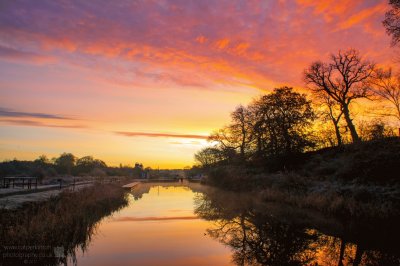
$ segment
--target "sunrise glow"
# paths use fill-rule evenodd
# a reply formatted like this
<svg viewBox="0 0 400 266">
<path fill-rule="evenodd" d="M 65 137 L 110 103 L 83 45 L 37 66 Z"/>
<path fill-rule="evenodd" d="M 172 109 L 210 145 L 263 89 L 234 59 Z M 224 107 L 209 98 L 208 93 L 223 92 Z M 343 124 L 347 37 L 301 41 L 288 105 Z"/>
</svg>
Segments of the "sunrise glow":
<svg viewBox="0 0 400 266">
<path fill-rule="evenodd" d="M 382 22 L 385 12 L 389 9 L 387 1 L 367 0 L 312 1 L 308 0 L 250 1 L 88 1 L 73 2 L 50 1 L 1 1 L 0 6 L 0 160 L 17 158 L 31 160 L 41 155 L 56 156 L 63 152 L 70 152 L 79 157 L 89 155 L 102 159 L 109 165 L 132 165 L 137 161 L 154 168 L 181 168 L 193 164 L 193 154 L 207 144 L 207 135 L 229 122 L 229 114 L 237 105 L 249 103 L 253 98 L 278 86 L 286 85 L 301 90 L 305 85 L 302 77 L 304 69 L 314 60 L 326 60 L 331 52 L 356 47 L 364 57 L 380 64 L 392 64 L 396 49 L 390 48 L 390 37 L 386 35 Z"/>
</svg>

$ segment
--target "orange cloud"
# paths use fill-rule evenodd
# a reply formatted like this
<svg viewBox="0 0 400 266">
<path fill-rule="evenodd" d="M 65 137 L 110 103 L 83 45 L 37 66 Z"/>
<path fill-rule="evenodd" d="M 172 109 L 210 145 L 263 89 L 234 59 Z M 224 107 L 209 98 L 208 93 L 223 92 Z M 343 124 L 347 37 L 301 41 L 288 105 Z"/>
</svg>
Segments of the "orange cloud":
<svg viewBox="0 0 400 266">
<path fill-rule="evenodd" d="M 244 55 L 250 46 L 250 44 L 245 42 L 241 42 L 243 43 L 240 43 L 233 49 L 234 53 L 238 54 L 239 55 Z"/>
<path fill-rule="evenodd" d="M 230 41 L 230 40 L 226 38 L 222 38 L 224 39 L 221 39 L 216 42 L 216 46 L 217 48 L 222 50 L 223 49 L 227 47 L 229 45 Z"/>
<path fill-rule="evenodd" d="M 342 30 L 347 29 L 364 21 L 370 17 L 376 14 L 378 14 L 382 16 L 382 18 L 384 14 L 387 9 L 387 5 L 386 3 L 382 3 L 376 5 L 369 8 L 364 9 L 357 13 L 351 16 L 346 20 L 340 23 L 338 29 L 338 30 Z"/>
<path fill-rule="evenodd" d="M 304 0 L 295 0 L 299 8 L 282 1 L 276 4 L 272 2 L 264 6 L 254 3 L 243 4 L 243 11 L 238 11 L 231 6 L 215 5 L 215 9 L 221 8 L 225 11 L 220 14 L 198 12 L 185 14 L 185 6 L 172 8 L 171 12 L 180 14 L 173 20 L 164 20 L 163 13 L 157 13 L 157 4 L 143 3 L 143 8 L 149 12 L 150 19 L 143 17 L 148 23 L 129 25 L 131 15 L 124 20 L 119 17 L 105 20 L 94 13 L 90 17 L 82 17 L 79 21 L 79 31 L 73 21 L 66 20 L 65 24 L 49 23 L 53 34 L 48 34 L 42 29 L 30 29 L 31 24 L 17 28 L 6 23 L 0 27 L 7 37 L 4 41 L 13 40 L 33 46 L 37 44 L 50 54 L 65 51 L 74 56 L 74 64 L 78 64 L 79 54 L 89 55 L 94 57 L 79 60 L 96 60 L 100 57 L 107 57 L 119 62 L 103 62 L 106 74 L 101 76 L 117 83 L 140 87 L 144 84 L 160 86 L 167 84 L 172 85 L 207 88 L 214 88 L 216 83 L 239 87 L 264 87 L 285 82 L 300 85 L 299 74 L 308 63 L 328 53 L 349 47 L 357 47 L 359 43 L 369 35 L 376 34 L 378 21 L 371 24 L 372 17 L 382 11 L 383 4 L 371 6 L 359 0 L 354 1 L 344 0 L 335 1 L 331 0 L 316 1 Z M 365 33 L 354 39 L 342 41 L 340 35 L 329 34 L 333 31 L 330 23 L 335 23 L 350 33 L 355 24 L 366 21 L 370 22 L 365 27 Z M 327 14 L 332 22 L 316 23 L 321 14 Z M 32 11 L 32 20 L 47 20 L 40 12 L 38 16 Z M 300 51 L 307 50 L 313 57 L 308 59 Z M 123 69 L 118 75 L 111 76 L 117 67 Z M 209 42 L 214 45 L 195 45 L 191 40 L 196 40 L 196 43 L 204 44 Z M 361 51 L 369 49 L 367 44 L 362 44 Z M 278 16 L 281 9 L 285 9 L 285 16 Z M 99 67 L 89 62 L 90 69 Z M 188 30 L 182 31 L 182 24 L 186 25 Z M 287 26 L 283 30 L 282 18 Z M 206 20 L 208 27 L 201 28 Z M 168 35 L 162 27 L 168 27 Z M 95 13 L 96 7 L 89 7 Z M 207 39 L 204 34 L 198 32 L 207 32 Z M 381 49 L 380 58 L 385 51 Z M 154 15 L 158 20 L 151 20 Z M 137 66 L 133 69 L 129 64 Z M 357 13 L 352 17 L 348 14 Z M 140 19 L 142 14 L 136 14 Z M 264 19 L 260 14 L 266 14 Z"/>
<path fill-rule="evenodd" d="M 196 39 L 197 42 L 203 44 L 207 41 L 207 37 L 206 39 L 205 37 L 201 35 L 202 36 L 198 36 Z"/>
<path fill-rule="evenodd" d="M 300 6 L 311 7 L 314 9 L 315 14 L 321 15 L 322 14 L 327 21 L 332 21 L 333 17 L 342 16 L 353 11 L 356 6 L 363 3 L 363 0 L 321 0 L 317 1 L 311 0 L 295 0 Z"/>
</svg>

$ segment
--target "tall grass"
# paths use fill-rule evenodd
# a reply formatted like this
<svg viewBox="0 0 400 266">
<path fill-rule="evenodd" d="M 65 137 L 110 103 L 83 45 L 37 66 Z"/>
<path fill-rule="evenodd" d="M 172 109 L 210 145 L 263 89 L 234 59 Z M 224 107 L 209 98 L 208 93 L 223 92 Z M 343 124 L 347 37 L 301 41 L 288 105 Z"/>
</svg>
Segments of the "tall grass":
<svg viewBox="0 0 400 266">
<path fill-rule="evenodd" d="M 30 265 L 54 265 L 66 262 L 66 256 L 70 255 L 75 262 L 75 249 L 78 245 L 84 252 L 96 228 L 96 226 L 102 218 L 109 215 L 127 205 L 127 200 L 124 192 L 122 188 L 118 186 L 109 184 L 97 184 L 94 186 L 85 188 L 77 192 L 64 191 L 59 196 L 54 197 L 43 203 L 39 203 L 35 202 L 26 204 L 18 210 L 0 210 L 0 221 L 1 227 L 0 236 L 2 249 L 0 255 L 3 260 L 3 265 L 15 265 L 23 262 L 24 258 L 12 257 L 4 260 L 4 255 L 8 252 L 5 247 L 16 246 L 28 246 L 32 247 L 41 246 L 49 247 L 48 252 L 53 252 L 53 247 L 63 247 L 64 252 L 64 256 L 56 258 L 55 254 L 42 258 L 38 257 L 34 255 L 33 261 L 28 261 Z M 26 251 L 17 251 L 19 252 L 26 253 Z"/>
<path fill-rule="evenodd" d="M 295 173 L 279 173 L 265 178 L 270 179 L 269 184 L 263 187 L 260 192 L 264 200 L 287 203 L 302 208 L 308 208 L 320 211 L 330 215 L 335 215 L 343 217 L 364 218 L 372 218 L 387 219 L 393 217 L 400 218 L 400 204 L 399 200 L 400 190 L 400 186 L 396 185 L 376 185 L 361 184 L 356 182 L 350 183 L 338 180 L 326 180 L 310 179 Z"/>
</svg>

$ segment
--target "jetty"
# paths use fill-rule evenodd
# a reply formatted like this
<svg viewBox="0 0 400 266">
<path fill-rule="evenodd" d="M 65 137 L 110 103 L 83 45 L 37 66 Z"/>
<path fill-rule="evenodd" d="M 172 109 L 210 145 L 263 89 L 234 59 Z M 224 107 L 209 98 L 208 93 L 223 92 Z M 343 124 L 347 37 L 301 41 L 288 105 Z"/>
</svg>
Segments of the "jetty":
<svg viewBox="0 0 400 266">
<path fill-rule="evenodd" d="M 124 188 L 130 189 L 135 187 L 136 186 L 142 182 L 133 182 L 122 186 Z"/>
</svg>

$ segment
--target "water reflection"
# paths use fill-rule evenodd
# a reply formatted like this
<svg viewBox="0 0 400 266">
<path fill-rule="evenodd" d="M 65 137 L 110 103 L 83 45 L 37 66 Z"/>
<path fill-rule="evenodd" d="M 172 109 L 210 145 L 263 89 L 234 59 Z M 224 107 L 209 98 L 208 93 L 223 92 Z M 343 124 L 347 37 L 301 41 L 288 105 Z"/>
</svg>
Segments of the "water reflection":
<svg viewBox="0 0 400 266">
<path fill-rule="evenodd" d="M 138 265 L 142 266 L 157 265 L 185 266 L 222 265 L 232 265 L 230 258 L 230 251 L 227 247 L 205 235 L 206 230 L 211 224 L 194 214 L 193 199 L 202 193 L 199 192 L 205 188 L 198 184 L 164 183 L 142 183 L 129 192 L 129 205 L 108 219 L 104 220 L 99 227 L 100 234 L 92 241 L 88 250 L 85 254 L 78 254 L 79 265 Z"/>
<path fill-rule="evenodd" d="M 162 189 L 168 188 L 173 189 L 177 188 L 184 191 L 190 191 L 194 193 L 202 193 L 208 190 L 208 187 L 198 183 L 188 182 L 186 181 L 184 182 L 143 182 L 136 186 L 128 192 L 133 196 L 133 197 L 136 201 L 142 198 L 144 194 L 149 194 L 150 190 L 150 189 L 155 188 L 159 191 L 160 187 Z"/>
<path fill-rule="evenodd" d="M 204 219 L 214 222 L 212 227 L 208 228 L 207 232 L 213 238 L 230 247 L 233 251 L 232 259 L 235 264 L 240 265 L 390 265 L 400 265 L 398 242 L 399 236 L 398 221 L 344 221 L 330 217 L 325 217 L 318 213 L 309 211 L 292 208 L 273 203 L 264 203 L 260 201 L 253 195 L 224 192 L 213 189 L 208 190 L 195 199 L 196 213 Z"/>
<path fill-rule="evenodd" d="M 53 198 L 44 203 L 31 203 L 20 210 L 14 211 L 1 210 L 0 223 L 1 227 L 0 234 L 0 265 L 53 265 L 66 264 L 68 260 L 75 265 L 77 264 L 76 255 L 77 248 L 84 252 L 87 249 L 92 238 L 101 219 L 126 205 L 127 203 L 123 190 L 119 187 L 108 185 L 97 185 L 99 186 L 84 189 L 75 193 L 67 192 L 63 192 L 60 198 Z"/>
<path fill-rule="evenodd" d="M 2 212 L 0 217 L 1 233 L 0 237 L 1 251 L 0 265 L 55 265 L 70 262 L 81 265 L 228 265 L 233 263 L 237 265 L 394 265 L 400 265 L 398 242 L 400 235 L 397 225 L 399 221 L 353 221 L 324 216 L 317 212 L 308 211 L 281 205 L 276 203 L 267 203 L 259 201 L 256 195 L 231 193 L 211 188 L 195 183 L 143 183 L 133 189 L 126 198 L 119 188 L 115 190 L 100 187 L 95 190 L 76 194 L 68 194 L 61 200 L 54 199 L 45 204 L 35 204 L 21 212 Z M 16 250 L 21 254 L 32 254 L 37 257 L 6 257 L 8 246 L 44 247 L 44 250 Z M 111 217 L 102 219 L 116 210 L 120 210 Z M 39 257 L 43 253 L 48 257 Z"/>
</svg>

